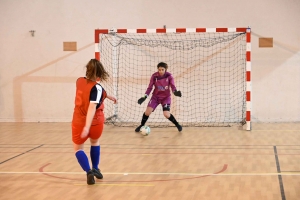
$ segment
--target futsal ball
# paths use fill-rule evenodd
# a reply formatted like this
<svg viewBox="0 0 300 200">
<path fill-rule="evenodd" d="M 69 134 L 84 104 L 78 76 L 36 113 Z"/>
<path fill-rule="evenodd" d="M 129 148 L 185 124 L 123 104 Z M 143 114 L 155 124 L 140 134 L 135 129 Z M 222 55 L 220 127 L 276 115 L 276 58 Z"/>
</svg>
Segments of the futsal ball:
<svg viewBox="0 0 300 200">
<path fill-rule="evenodd" d="M 140 130 L 141 134 L 145 136 L 149 135 L 150 134 L 150 130 L 151 131 L 149 126 L 142 126 Z"/>
</svg>

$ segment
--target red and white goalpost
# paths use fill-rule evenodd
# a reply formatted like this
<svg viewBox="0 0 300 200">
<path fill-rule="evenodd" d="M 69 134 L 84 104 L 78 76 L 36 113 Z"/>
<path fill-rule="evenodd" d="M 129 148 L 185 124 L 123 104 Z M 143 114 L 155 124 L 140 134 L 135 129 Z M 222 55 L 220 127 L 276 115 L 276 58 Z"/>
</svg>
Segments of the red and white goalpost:
<svg viewBox="0 0 300 200">
<path fill-rule="evenodd" d="M 182 91 L 183 96 L 179 98 L 172 97 L 171 111 L 183 126 L 205 126 L 209 127 L 222 126 L 230 126 L 234 124 L 246 124 L 246 129 L 251 131 L 251 28 L 159 28 L 157 29 L 95 29 L 95 58 L 101 61 L 110 74 L 110 81 L 102 83 L 108 92 L 117 96 L 119 104 L 115 105 L 106 104 L 105 113 L 107 117 L 107 121 L 119 126 L 135 126 L 139 124 L 143 113 L 146 108 L 147 101 L 141 106 L 137 104 L 137 99 L 144 94 L 151 76 L 156 70 L 157 62 L 166 62 L 169 66 L 169 71 L 173 74 L 177 88 Z M 172 126 L 162 115 L 160 107 L 150 117 L 147 123 L 151 126 Z"/>
</svg>

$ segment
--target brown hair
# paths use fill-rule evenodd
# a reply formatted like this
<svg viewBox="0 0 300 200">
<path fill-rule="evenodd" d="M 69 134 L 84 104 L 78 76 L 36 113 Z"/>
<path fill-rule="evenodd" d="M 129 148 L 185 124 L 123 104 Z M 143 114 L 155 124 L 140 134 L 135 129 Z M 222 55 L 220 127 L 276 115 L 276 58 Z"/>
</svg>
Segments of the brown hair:
<svg viewBox="0 0 300 200">
<path fill-rule="evenodd" d="M 96 59 L 92 59 L 87 63 L 86 68 L 86 77 L 87 79 L 96 80 L 97 77 L 99 77 L 101 81 L 104 81 L 108 79 L 109 75 L 105 69 L 104 68 L 101 62 Z"/>
<path fill-rule="evenodd" d="M 166 69 L 167 70 L 168 69 L 168 65 L 166 63 L 162 62 L 160 62 L 159 64 L 158 62 L 157 68 L 162 67 Z"/>
</svg>

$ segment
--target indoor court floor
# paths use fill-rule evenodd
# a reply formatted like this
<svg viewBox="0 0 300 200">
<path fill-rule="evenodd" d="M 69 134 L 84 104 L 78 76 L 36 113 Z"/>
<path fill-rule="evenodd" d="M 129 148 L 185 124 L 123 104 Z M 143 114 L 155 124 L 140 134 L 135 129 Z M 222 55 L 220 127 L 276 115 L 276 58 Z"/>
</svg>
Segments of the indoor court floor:
<svg viewBox="0 0 300 200">
<path fill-rule="evenodd" d="M 71 123 L 0 123 L 0 200 L 15 199 L 36 200 L 47 199 L 55 200 L 88 199 L 115 200 L 230 200 L 300 200 L 300 123 L 252 123 L 252 131 L 247 131 L 240 127 L 221 127 L 217 128 L 205 127 L 185 127 L 181 133 L 175 127 L 161 128 L 152 128 L 149 137 L 134 132 L 134 127 L 115 127 L 111 125 L 107 125 L 100 140 L 101 146 L 101 157 L 100 166 L 104 179 L 96 181 L 95 185 L 86 185 L 86 176 L 75 158 L 71 138 Z M 90 144 L 86 142 L 85 151 L 89 157 Z"/>
</svg>

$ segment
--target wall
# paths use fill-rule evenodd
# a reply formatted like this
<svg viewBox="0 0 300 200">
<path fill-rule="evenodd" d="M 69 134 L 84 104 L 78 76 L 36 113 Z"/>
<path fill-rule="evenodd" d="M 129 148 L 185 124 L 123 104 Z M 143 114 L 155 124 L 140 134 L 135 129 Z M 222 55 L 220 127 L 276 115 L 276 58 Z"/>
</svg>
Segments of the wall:
<svg viewBox="0 0 300 200">
<path fill-rule="evenodd" d="M 84 75 L 84 66 L 88 60 L 94 56 L 94 28 L 160 28 L 166 24 L 167 28 L 188 27 L 239 27 L 252 26 L 252 120 L 258 122 L 267 122 L 300 121 L 300 28 L 299 24 L 300 14 L 300 0 L 267 0 L 263 1 L 255 0 L 250 1 L 242 0 L 220 0 L 200 1 L 188 0 L 183 1 L 175 0 L 160 1 L 156 0 L 116 0 L 112 1 L 96 0 L 83 1 L 75 0 L 55 0 L 51 1 L 41 0 L 0 0 L 0 111 L 0 122 L 12 122 L 17 121 L 34 122 L 38 121 L 49 122 L 67 122 L 71 120 L 73 108 L 75 85 L 76 78 Z M 258 37 L 274 37 L 274 48 L 258 48 Z M 67 41 L 77 41 L 77 51 L 71 52 L 63 51 L 63 44 Z M 34 38 L 31 35 L 30 30 L 35 30 Z"/>
</svg>

